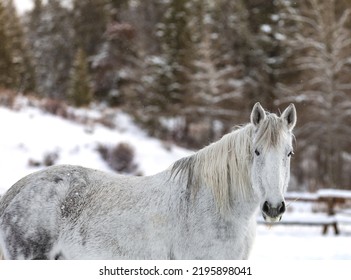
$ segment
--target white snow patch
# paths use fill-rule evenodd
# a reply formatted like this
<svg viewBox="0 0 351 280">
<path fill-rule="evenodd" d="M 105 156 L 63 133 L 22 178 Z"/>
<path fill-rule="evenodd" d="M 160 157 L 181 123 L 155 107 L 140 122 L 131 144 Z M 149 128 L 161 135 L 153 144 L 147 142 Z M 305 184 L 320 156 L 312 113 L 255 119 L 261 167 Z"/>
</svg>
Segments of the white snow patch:
<svg viewBox="0 0 351 280">
<path fill-rule="evenodd" d="M 262 24 L 260 28 L 261 30 L 262 31 L 266 33 L 270 33 L 272 31 L 272 27 L 271 26 L 267 24 L 263 24 L 263 26 Z"/>
<path fill-rule="evenodd" d="M 275 38 L 280 41 L 286 40 L 286 36 L 284 34 L 276 32 L 274 35 Z"/>
<path fill-rule="evenodd" d="M 251 255 L 250 260 L 273 260 L 278 261 L 301 260 L 331 260 L 335 259 L 340 260 L 351 260 L 351 255 L 350 228 L 341 228 L 342 235 L 338 236 L 333 235 L 331 232 L 326 235 L 321 234 L 322 228 L 319 226 L 312 227 L 290 226 L 278 226 L 268 227 L 264 225 L 259 225 L 256 240 Z"/>
<path fill-rule="evenodd" d="M 322 190 L 318 190 L 318 196 L 321 197 L 333 197 L 338 198 L 351 199 L 351 191 L 349 190 L 330 189 L 329 189 L 320 189 Z"/>
<path fill-rule="evenodd" d="M 0 106 L 0 129 L 1 133 L 0 142 L 0 167 L 2 171 L 0 178 L 0 194 L 4 193 L 12 185 L 24 176 L 45 167 L 35 167 L 29 166 L 29 160 L 42 161 L 46 153 L 58 153 L 58 159 L 56 164 L 73 164 L 112 172 L 97 151 L 98 144 L 116 145 L 121 142 L 127 142 L 135 149 L 135 160 L 142 174 L 151 175 L 166 169 L 176 160 L 193 152 L 174 146 L 167 147 L 159 140 L 149 137 L 133 123 L 128 115 L 121 113 L 117 113 L 115 119 L 117 129 L 110 129 L 98 124 L 93 125 L 93 129 L 84 125 L 79 124 L 51 115 L 43 113 L 38 109 L 26 107 L 16 112 Z M 81 114 L 93 115 L 96 113 L 81 111 Z"/>
</svg>

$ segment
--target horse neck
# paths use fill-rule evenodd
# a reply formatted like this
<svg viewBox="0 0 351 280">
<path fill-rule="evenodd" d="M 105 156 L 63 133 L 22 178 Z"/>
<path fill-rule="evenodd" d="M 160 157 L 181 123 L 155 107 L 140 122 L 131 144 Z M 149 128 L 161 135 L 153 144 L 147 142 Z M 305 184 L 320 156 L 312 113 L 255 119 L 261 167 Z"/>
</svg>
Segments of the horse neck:
<svg viewBox="0 0 351 280">
<path fill-rule="evenodd" d="M 251 151 L 251 142 L 253 129 L 251 125 L 247 125 L 228 134 L 223 136 L 220 140 L 202 149 L 192 156 L 176 162 L 172 169 L 174 174 L 180 174 L 187 182 L 187 186 L 190 191 L 196 193 L 199 187 L 203 186 L 211 188 L 218 210 L 222 213 L 228 212 L 231 206 L 234 201 L 247 201 L 251 195 L 251 164 L 252 160 Z"/>
</svg>

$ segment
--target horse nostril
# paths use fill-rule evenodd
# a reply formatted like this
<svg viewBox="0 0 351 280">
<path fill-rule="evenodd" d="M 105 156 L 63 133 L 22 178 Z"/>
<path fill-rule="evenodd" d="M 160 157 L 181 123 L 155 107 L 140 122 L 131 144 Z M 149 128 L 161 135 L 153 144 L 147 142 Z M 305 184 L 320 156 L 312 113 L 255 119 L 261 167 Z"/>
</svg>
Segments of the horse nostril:
<svg viewBox="0 0 351 280">
<path fill-rule="evenodd" d="M 285 202 L 283 201 L 279 207 L 278 205 L 278 210 L 279 214 L 283 214 L 284 213 L 286 209 Z"/>
<path fill-rule="evenodd" d="M 262 210 L 264 213 L 268 213 L 270 209 L 270 205 L 266 200 L 263 205 Z"/>
</svg>

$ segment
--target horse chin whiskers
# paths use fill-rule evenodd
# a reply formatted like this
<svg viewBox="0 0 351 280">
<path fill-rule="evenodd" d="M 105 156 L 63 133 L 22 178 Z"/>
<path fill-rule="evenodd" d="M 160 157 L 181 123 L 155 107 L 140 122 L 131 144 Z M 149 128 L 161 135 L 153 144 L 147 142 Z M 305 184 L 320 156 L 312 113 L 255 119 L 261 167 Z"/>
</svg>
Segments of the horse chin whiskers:
<svg viewBox="0 0 351 280">
<path fill-rule="evenodd" d="M 290 206 L 291 205 L 298 201 L 298 199 L 299 201 L 301 197 L 298 197 L 296 198 L 292 201 L 286 205 L 286 208 L 289 208 Z"/>
<path fill-rule="evenodd" d="M 264 221 L 268 223 L 268 224 L 272 224 L 280 222 L 282 218 L 282 215 L 277 215 L 279 216 L 272 217 L 268 215 L 263 212 L 262 211 L 262 215 L 264 219 Z"/>
</svg>

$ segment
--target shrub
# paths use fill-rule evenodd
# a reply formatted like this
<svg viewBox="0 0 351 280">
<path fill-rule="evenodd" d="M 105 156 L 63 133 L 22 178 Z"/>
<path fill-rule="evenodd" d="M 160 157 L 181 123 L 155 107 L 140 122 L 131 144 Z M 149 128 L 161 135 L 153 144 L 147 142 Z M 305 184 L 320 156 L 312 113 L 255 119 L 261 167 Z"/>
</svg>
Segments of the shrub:
<svg viewBox="0 0 351 280">
<path fill-rule="evenodd" d="M 52 99 L 44 99 L 41 104 L 41 107 L 44 111 L 49 113 L 55 115 L 65 118 L 69 117 L 68 116 L 67 108 L 63 101 Z"/>
<path fill-rule="evenodd" d="M 16 94 L 14 91 L 8 90 L 7 90 L 0 88 L 0 105 L 4 106 L 8 108 L 13 108 L 15 103 Z"/>
<path fill-rule="evenodd" d="M 137 171 L 138 167 L 134 160 L 135 154 L 134 149 L 131 145 L 127 143 L 122 142 L 111 148 L 101 144 L 98 147 L 98 151 L 104 160 L 106 161 L 110 168 L 117 172 L 128 174 L 136 174 L 139 172 Z"/>
<path fill-rule="evenodd" d="M 44 154 L 43 161 L 43 165 L 46 166 L 51 166 L 55 164 L 59 157 L 58 153 L 56 152 L 48 152 Z"/>
<path fill-rule="evenodd" d="M 44 154 L 42 160 L 30 159 L 28 161 L 28 165 L 31 167 L 35 167 L 46 166 L 46 167 L 54 165 L 57 161 L 59 157 L 59 154 L 56 152 L 48 152 Z"/>
</svg>

